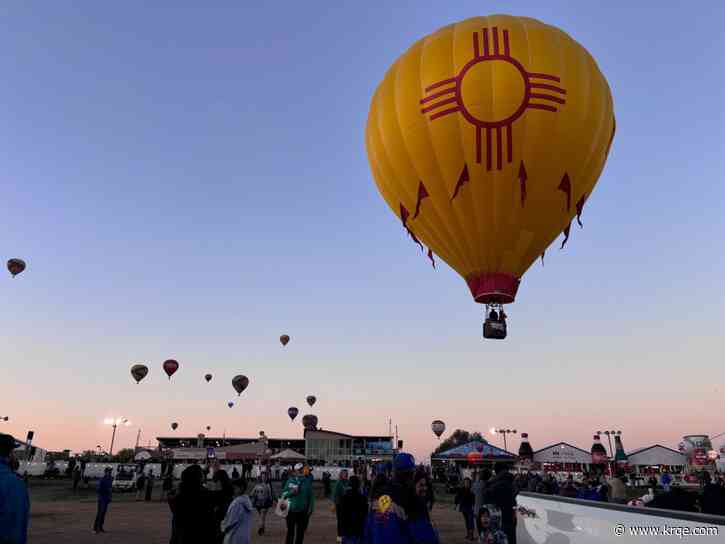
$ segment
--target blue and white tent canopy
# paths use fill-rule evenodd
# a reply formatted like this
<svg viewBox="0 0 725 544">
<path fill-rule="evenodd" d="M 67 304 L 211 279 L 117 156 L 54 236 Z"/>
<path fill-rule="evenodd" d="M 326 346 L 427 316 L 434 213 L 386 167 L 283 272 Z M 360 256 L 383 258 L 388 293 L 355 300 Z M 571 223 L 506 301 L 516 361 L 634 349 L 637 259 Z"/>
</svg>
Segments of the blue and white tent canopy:
<svg viewBox="0 0 725 544">
<path fill-rule="evenodd" d="M 492 445 L 488 443 L 484 443 L 479 441 L 473 441 L 468 443 L 434 455 L 432 459 L 449 460 L 465 460 L 470 453 L 481 453 L 484 459 L 503 460 L 510 460 L 512 461 L 516 459 L 516 455 L 507 451 Z"/>
</svg>

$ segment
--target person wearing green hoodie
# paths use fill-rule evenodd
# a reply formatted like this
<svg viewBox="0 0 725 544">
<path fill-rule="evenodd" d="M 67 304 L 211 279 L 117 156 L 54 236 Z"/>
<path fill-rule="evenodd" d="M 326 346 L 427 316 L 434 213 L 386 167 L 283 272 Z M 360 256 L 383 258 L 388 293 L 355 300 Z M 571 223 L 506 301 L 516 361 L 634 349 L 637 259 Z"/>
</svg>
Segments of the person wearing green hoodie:
<svg viewBox="0 0 725 544">
<path fill-rule="evenodd" d="M 286 521 L 287 525 L 287 531 L 285 544 L 303 544 L 304 540 L 304 535 L 311 515 L 314 509 L 314 497 L 312 487 L 311 478 L 301 473 L 303 465 L 298 463 L 290 475 L 282 491 L 282 498 L 287 499 L 289 503 Z"/>
<path fill-rule="evenodd" d="M 344 495 L 350 484 L 349 485 L 348 471 L 344 469 L 340 471 L 339 476 L 333 491 L 332 498 L 334 505 L 334 509 L 336 513 L 337 523 L 337 542 L 342 542 L 341 529 L 342 523 L 340 513 L 340 504 Z"/>
</svg>

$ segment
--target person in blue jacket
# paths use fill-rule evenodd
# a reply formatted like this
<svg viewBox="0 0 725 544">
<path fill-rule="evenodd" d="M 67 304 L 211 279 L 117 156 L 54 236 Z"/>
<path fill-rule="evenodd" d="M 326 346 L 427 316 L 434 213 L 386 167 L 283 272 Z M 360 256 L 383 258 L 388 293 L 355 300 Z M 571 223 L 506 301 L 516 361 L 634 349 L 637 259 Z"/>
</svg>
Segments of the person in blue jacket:
<svg viewBox="0 0 725 544">
<path fill-rule="evenodd" d="M 107 467 L 104 472 L 104 476 L 100 480 L 97 487 L 98 503 L 97 513 L 94 524 L 94 533 L 101 533 L 105 532 L 104 527 L 105 518 L 112 495 L 112 487 L 113 479 L 111 475 L 112 471 L 111 467 Z"/>
<path fill-rule="evenodd" d="M 10 435 L 0 433 L 0 543 L 27 544 L 27 538 L 28 521 L 30 504 L 26 486 L 22 480 L 15 474 L 11 467 L 15 464 L 14 450 L 17 446 L 14 438 Z"/>
<path fill-rule="evenodd" d="M 400 453 L 395 456 L 393 467 L 393 479 L 380 492 L 378 498 L 372 501 L 371 511 L 368 516 L 363 543 L 368 544 L 413 544 L 415 541 L 412 534 L 409 519 L 415 510 L 416 500 L 413 484 L 416 465 L 413 456 L 407 453 Z"/>
</svg>

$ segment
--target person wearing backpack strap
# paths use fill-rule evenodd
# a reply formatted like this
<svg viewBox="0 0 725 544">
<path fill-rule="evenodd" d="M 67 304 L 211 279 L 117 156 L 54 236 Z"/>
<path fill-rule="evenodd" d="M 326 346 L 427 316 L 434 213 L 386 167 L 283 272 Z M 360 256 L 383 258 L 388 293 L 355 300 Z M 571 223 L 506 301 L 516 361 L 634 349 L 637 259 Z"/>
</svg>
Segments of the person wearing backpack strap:
<svg viewBox="0 0 725 544">
<path fill-rule="evenodd" d="M 253 505 L 261 517 L 261 523 L 257 533 L 261 536 L 265 533 L 266 519 L 269 509 L 273 507 L 275 500 L 274 492 L 267 472 L 262 472 L 259 477 L 257 483 L 253 489 L 252 496 Z"/>
</svg>

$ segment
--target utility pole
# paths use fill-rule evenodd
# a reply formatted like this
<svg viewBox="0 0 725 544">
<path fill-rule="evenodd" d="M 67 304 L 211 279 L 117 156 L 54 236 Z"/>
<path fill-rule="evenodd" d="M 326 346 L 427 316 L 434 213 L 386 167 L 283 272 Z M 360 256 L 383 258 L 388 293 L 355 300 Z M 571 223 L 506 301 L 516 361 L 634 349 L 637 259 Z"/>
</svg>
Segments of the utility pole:
<svg viewBox="0 0 725 544">
<path fill-rule="evenodd" d="M 395 438 L 394 449 L 396 449 L 397 451 L 398 439 L 398 427 L 396 423 L 395 428 Z"/>
<path fill-rule="evenodd" d="M 141 428 L 139 428 L 137 435 L 137 437 L 135 447 L 135 451 L 138 450 L 139 446 L 140 439 L 141 433 Z"/>
</svg>

